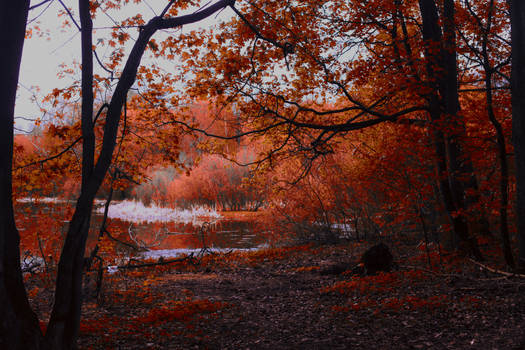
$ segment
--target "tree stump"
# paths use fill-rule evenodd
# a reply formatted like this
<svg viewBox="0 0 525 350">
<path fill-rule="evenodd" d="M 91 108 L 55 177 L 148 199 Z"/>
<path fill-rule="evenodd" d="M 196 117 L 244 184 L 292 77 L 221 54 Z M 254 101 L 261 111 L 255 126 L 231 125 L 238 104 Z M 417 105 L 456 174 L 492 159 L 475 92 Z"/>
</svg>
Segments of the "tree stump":
<svg viewBox="0 0 525 350">
<path fill-rule="evenodd" d="M 391 271 L 393 264 L 393 256 L 390 251 L 389 247 L 385 243 L 380 243 L 373 246 L 366 251 L 362 256 L 361 261 L 364 265 L 365 270 L 367 275 L 373 275 L 380 271 L 388 272 Z"/>
</svg>

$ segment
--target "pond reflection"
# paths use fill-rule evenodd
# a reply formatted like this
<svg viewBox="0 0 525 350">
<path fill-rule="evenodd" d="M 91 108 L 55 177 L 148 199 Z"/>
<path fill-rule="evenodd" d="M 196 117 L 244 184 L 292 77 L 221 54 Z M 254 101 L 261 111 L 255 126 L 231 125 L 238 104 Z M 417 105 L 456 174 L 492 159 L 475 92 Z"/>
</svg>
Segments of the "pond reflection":
<svg viewBox="0 0 525 350">
<path fill-rule="evenodd" d="M 204 247 L 227 248 L 254 248 L 266 242 L 263 234 L 257 234 L 257 227 L 256 222 L 251 221 L 223 220 L 217 220 L 211 223 L 205 223 L 202 225 L 196 225 L 189 223 L 178 223 L 174 222 L 164 223 L 144 223 L 138 224 L 116 219 L 112 219 L 109 228 L 114 232 L 119 232 L 118 238 L 126 241 L 130 240 L 138 246 L 148 249 L 195 249 Z"/>
<path fill-rule="evenodd" d="M 204 247 L 226 250 L 231 249 L 254 249 L 268 242 L 268 231 L 264 233 L 254 216 L 249 219 L 239 220 L 228 218 L 210 218 L 196 217 L 195 220 L 180 222 L 149 222 L 138 223 L 116 218 L 107 220 L 106 226 L 112 237 L 120 241 L 137 246 L 140 250 L 134 250 L 118 243 L 115 248 L 117 253 L 122 256 L 136 256 L 142 254 L 146 251 L 152 251 L 152 256 L 156 255 L 153 251 L 162 252 L 177 251 L 184 252 L 200 249 Z M 65 238 L 68 222 L 72 212 L 71 203 L 56 203 L 50 202 L 28 203 L 18 203 L 19 217 L 17 224 L 20 230 L 33 242 L 37 237 L 29 233 L 39 231 L 39 238 L 44 239 L 54 232 L 55 237 L 59 237 L 58 244 Z M 90 233 L 87 244 L 87 252 L 95 247 L 102 222 L 103 216 L 96 208 L 93 213 Z M 29 243 L 25 246 L 35 251 L 39 248 L 34 242 Z"/>
</svg>

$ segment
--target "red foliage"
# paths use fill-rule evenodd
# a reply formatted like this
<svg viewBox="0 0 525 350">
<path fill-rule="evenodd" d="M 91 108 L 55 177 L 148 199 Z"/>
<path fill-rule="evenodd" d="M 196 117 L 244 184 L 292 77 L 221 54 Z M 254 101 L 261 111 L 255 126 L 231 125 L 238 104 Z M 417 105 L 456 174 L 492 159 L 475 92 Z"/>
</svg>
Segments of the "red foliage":
<svg viewBox="0 0 525 350">
<path fill-rule="evenodd" d="M 337 282 L 332 286 L 323 288 L 321 292 L 325 293 L 336 292 L 342 294 L 356 294 L 360 295 L 383 294 L 387 294 L 391 292 L 396 288 L 403 283 L 411 283 L 423 281 L 430 277 L 421 270 L 410 270 L 408 271 L 391 272 L 389 273 L 381 272 L 377 275 L 361 277 L 353 277 L 349 280 Z"/>
</svg>

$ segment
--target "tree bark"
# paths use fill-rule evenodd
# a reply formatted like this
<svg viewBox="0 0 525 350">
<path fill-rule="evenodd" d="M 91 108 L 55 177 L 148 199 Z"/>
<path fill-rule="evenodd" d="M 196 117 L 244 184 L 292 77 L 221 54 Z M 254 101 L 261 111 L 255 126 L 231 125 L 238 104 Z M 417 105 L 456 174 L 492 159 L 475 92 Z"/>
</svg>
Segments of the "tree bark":
<svg viewBox="0 0 525 350">
<path fill-rule="evenodd" d="M 0 47 L 2 51 L 0 58 L 0 75 L 3 79 L 0 88 L 0 224 L 0 349 L 37 349 L 42 336 L 39 326 L 38 319 L 30 307 L 23 281 L 20 263 L 19 234 L 15 224 L 12 197 L 12 176 L 14 117 L 14 112 L 19 73 L 29 6 L 29 0 L 12 1 L 2 0 L 0 4 Z"/>
<path fill-rule="evenodd" d="M 445 121 L 448 127 L 452 127 L 452 131 L 448 136 L 448 155 L 450 167 L 449 172 L 449 179 L 456 206 L 459 211 L 456 215 L 457 219 L 461 221 L 461 230 L 457 233 L 462 240 L 466 242 L 470 251 L 478 261 L 484 260 L 476 239 L 469 231 L 467 217 L 462 211 L 467 210 L 469 206 L 479 200 L 479 195 L 469 195 L 468 193 L 478 193 L 478 187 L 470 157 L 464 150 L 462 142 L 466 133 L 465 123 L 460 111 L 458 84 L 458 77 L 456 41 L 456 34 L 454 0 L 443 0 L 443 45 L 442 49 L 443 65 L 443 82 L 440 86 L 440 93 L 443 100 Z"/>
<path fill-rule="evenodd" d="M 505 137 L 501 123 L 497 120 L 494 108 L 492 78 L 494 72 L 494 68 L 491 63 L 488 52 L 488 36 L 490 32 L 494 7 L 494 0 L 491 0 L 487 21 L 487 27 L 479 28 L 482 32 L 482 45 L 481 54 L 483 61 L 483 67 L 485 74 L 486 99 L 488 116 L 491 123 L 495 129 L 499 162 L 500 164 L 500 179 L 499 183 L 500 191 L 500 221 L 499 223 L 505 261 L 509 267 L 514 268 L 515 266 L 509 235 L 507 210 L 508 206 L 508 192 L 509 174 L 506 150 L 506 142 Z"/>
<path fill-rule="evenodd" d="M 89 0 L 79 0 L 79 10 L 81 29 L 82 76 L 81 91 L 82 100 L 81 111 L 82 151 L 82 175 L 81 194 L 77 203 L 73 217 L 70 224 L 59 262 L 55 296 L 55 303 L 46 334 L 46 346 L 51 349 L 66 349 L 75 348 L 78 335 L 82 302 L 82 278 L 84 254 L 86 242 L 89 232 L 93 199 L 98 189 L 87 192 L 89 181 L 93 172 L 95 141 L 93 126 L 93 63 L 92 40 L 92 22 L 90 12 Z"/>
<path fill-rule="evenodd" d="M 511 81 L 512 101 L 512 140 L 514 148 L 516 171 L 516 209 L 518 240 L 518 266 L 520 270 L 525 270 L 525 2 L 518 0 L 508 0 L 510 7 L 512 59 Z"/>
<path fill-rule="evenodd" d="M 464 122 L 459 113 L 459 103 L 457 79 L 457 71 L 454 14 L 454 4 L 452 0 L 445 0 L 443 6 L 443 31 L 441 30 L 438 9 L 434 0 L 418 0 L 422 19 L 423 38 L 425 42 L 425 57 L 427 61 L 427 80 L 431 91 L 427 97 L 430 115 L 434 129 L 435 146 L 438 159 L 439 184 L 445 208 L 452 220 L 454 234 L 465 243 L 469 252 L 478 260 L 484 260 L 476 240 L 469 234 L 468 223 L 465 213 L 467 197 L 467 187 L 475 188 L 476 184 L 470 159 L 465 156 L 460 140 L 465 130 Z"/>
</svg>

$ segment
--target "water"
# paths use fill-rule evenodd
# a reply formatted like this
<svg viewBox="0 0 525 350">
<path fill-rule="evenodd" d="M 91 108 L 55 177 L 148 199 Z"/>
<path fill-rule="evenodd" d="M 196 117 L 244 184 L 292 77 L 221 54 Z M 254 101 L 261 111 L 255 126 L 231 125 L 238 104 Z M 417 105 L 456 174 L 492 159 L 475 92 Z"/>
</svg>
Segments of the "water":
<svg viewBox="0 0 525 350">
<path fill-rule="evenodd" d="M 133 242 L 138 246 L 145 249 L 150 250 L 185 249 L 199 249 L 203 247 L 226 248 L 254 248 L 266 242 L 264 235 L 258 234 L 257 223 L 253 221 L 232 220 L 230 219 L 225 220 L 217 219 L 211 222 L 204 221 L 203 223 L 199 222 L 187 223 L 174 222 L 160 223 L 133 223 L 114 218 L 109 225 L 109 231 L 118 232 L 118 238 Z M 102 216 L 100 215 L 95 215 L 95 221 L 100 223 Z"/>
<path fill-rule="evenodd" d="M 126 220 L 126 216 L 114 212 L 114 218 L 108 220 L 107 228 L 111 235 L 119 240 L 138 246 L 138 251 L 119 244 L 115 246 L 117 255 L 144 257 L 170 257 L 199 250 L 204 247 L 220 250 L 241 249 L 254 249 L 268 242 L 268 232 L 263 232 L 256 219 L 240 219 L 222 218 L 217 212 L 207 217 L 184 214 L 179 221 L 167 221 L 176 216 L 163 215 L 158 217 L 154 214 L 163 211 L 148 207 L 144 211 L 140 205 L 134 207 L 134 213 L 130 220 Z M 37 204 L 29 202 L 17 202 L 17 224 L 23 237 L 23 245 L 33 251 L 41 250 L 37 243 L 40 237 L 40 245 L 47 249 L 59 250 L 59 243 L 53 241 L 63 241 L 67 228 L 67 222 L 71 216 L 73 203 L 58 203 L 51 201 L 43 201 Z M 93 249 L 96 243 L 103 216 L 100 210 L 101 204 L 97 204 L 93 214 L 91 229 L 87 244 L 87 251 Z M 137 216 L 141 211 L 146 212 L 149 218 L 156 217 L 152 222 L 143 221 L 138 223 Z M 203 213 L 195 209 L 194 213 Z"/>
</svg>

